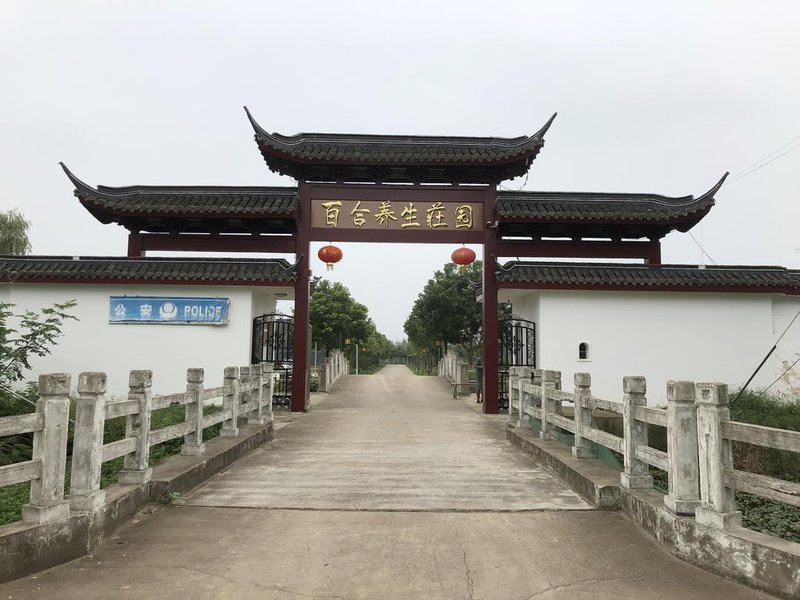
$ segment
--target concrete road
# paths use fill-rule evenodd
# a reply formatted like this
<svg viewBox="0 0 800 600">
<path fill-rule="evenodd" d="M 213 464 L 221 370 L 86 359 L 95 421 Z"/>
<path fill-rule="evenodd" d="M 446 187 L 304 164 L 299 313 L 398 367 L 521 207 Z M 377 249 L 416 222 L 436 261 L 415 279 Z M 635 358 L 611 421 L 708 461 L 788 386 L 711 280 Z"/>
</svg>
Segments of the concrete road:
<svg viewBox="0 0 800 600">
<path fill-rule="evenodd" d="M 500 418 L 480 416 L 463 401 L 450 398 L 449 387 L 436 378 L 415 377 L 403 367 L 389 367 L 376 376 L 349 376 L 327 400 L 278 431 L 276 441 L 250 455 L 182 500 L 180 505 L 141 515 L 88 557 L 0 587 L 0 600 L 30 598 L 82 599 L 172 598 L 214 599 L 287 598 L 562 599 L 715 599 L 770 598 L 676 560 L 619 514 L 590 510 L 585 502 L 506 443 Z"/>
</svg>

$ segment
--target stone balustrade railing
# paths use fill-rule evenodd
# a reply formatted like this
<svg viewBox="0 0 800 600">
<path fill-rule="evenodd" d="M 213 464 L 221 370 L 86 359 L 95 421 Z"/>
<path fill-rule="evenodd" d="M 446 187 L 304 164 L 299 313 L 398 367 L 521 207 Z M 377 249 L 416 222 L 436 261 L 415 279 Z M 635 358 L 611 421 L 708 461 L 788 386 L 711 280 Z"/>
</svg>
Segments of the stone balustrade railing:
<svg viewBox="0 0 800 600">
<path fill-rule="evenodd" d="M 468 378 L 469 369 L 470 365 L 465 361 L 452 352 L 448 352 L 439 360 L 438 371 L 439 376 L 445 378 L 454 385 L 454 394 L 466 391 L 466 387 L 471 383 Z"/>
<path fill-rule="evenodd" d="M 182 455 L 204 455 L 203 430 L 222 422 L 221 437 L 239 437 L 239 418 L 245 418 L 250 425 L 272 423 L 273 376 L 271 364 L 225 368 L 222 387 L 204 388 L 204 369 L 188 369 L 186 391 L 166 395 L 152 395 L 152 371 L 130 371 L 128 396 L 122 400 L 106 401 L 106 374 L 97 372 L 84 372 L 79 375 L 76 406 L 69 495 L 65 496 L 65 482 L 71 379 L 70 374 L 52 374 L 39 376 L 39 399 L 34 413 L 0 418 L 0 437 L 33 432 L 32 460 L 0 467 L 0 487 L 31 481 L 30 502 L 22 507 L 22 523 L 41 524 L 68 518 L 71 511 L 94 512 L 104 503 L 104 491 L 99 488 L 102 463 L 123 457 L 124 466 L 118 478 L 121 484 L 146 484 L 150 478 L 149 455 L 151 446 L 183 436 Z M 158 429 L 151 429 L 152 411 L 179 405 L 185 406 L 185 421 Z M 125 438 L 104 444 L 105 421 L 119 417 L 126 418 Z M 221 410 L 204 415 L 204 404 L 221 398 Z"/>
<path fill-rule="evenodd" d="M 341 350 L 332 350 L 329 354 L 323 361 L 319 367 L 318 376 L 318 391 L 328 393 L 331 391 L 335 383 L 344 375 L 349 373 L 349 361 Z"/>
<path fill-rule="evenodd" d="M 664 499 L 665 507 L 677 515 L 693 515 L 699 524 L 725 530 L 741 527 L 741 513 L 736 510 L 734 491 L 741 490 L 760 497 L 800 506 L 800 484 L 733 469 L 731 443 L 736 441 L 779 450 L 800 452 L 800 432 L 791 431 L 731 421 L 728 405 L 728 389 L 725 384 L 670 381 L 667 386 L 667 409 L 646 406 L 646 382 L 644 377 L 624 377 L 622 402 L 592 397 L 590 374 L 575 373 L 573 393 L 560 390 L 560 372 L 522 367 L 511 367 L 509 375 L 509 422 L 522 428 L 530 417 L 539 420 L 541 439 L 558 439 L 558 429 L 574 434 L 572 453 L 575 458 L 588 458 L 596 455 L 592 442 L 621 454 L 623 458 L 623 471 L 620 475 L 620 485 L 627 489 L 648 489 L 654 487 L 649 465 L 665 471 L 668 476 L 668 492 Z M 623 435 L 617 436 L 593 427 L 592 412 L 595 408 L 622 415 Z M 659 450 L 648 445 L 648 424 L 667 429 L 667 452 Z M 573 417 L 564 416 L 563 402 L 573 403 Z"/>
</svg>

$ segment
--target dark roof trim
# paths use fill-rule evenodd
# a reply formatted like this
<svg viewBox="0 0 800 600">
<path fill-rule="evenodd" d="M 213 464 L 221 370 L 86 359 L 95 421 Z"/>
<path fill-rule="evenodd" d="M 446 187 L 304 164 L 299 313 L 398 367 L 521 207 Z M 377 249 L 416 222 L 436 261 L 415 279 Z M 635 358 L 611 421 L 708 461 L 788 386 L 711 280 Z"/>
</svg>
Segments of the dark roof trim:
<svg viewBox="0 0 800 600">
<path fill-rule="evenodd" d="M 757 293 L 773 293 L 800 295 L 800 270 L 792 270 L 781 267 L 763 266 L 717 266 L 701 268 L 689 265 L 671 265 L 651 266 L 638 264 L 600 263 L 548 263 L 512 261 L 496 268 L 500 288 L 592 290 L 621 291 L 667 291 Z"/>
<path fill-rule="evenodd" d="M 235 260 L 198 258 L 194 259 L 164 258 L 150 258 L 130 259 L 114 257 L 14 256 L 0 256 L 0 284 L 17 283 L 133 284 L 218 285 L 260 286 L 283 287 L 291 286 L 296 279 L 298 266 L 283 259 L 251 259 Z"/>
<path fill-rule="evenodd" d="M 671 224 L 681 231 L 687 231 L 703 217 L 715 203 L 715 196 L 728 176 L 727 171 L 710 190 L 696 198 L 691 195 L 680 197 L 670 197 L 652 194 L 608 193 L 532 192 L 499 192 L 496 208 L 497 217 L 500 222 L 573 223 L 594 223 Z"/>
<path fill-rule="evenodd" d="M 476 163 L 499 164 L 516 160 L 522 155 L 538 152 L 544 142 L 544 137 L 558 113 L 554 113 L 541 129 L 532 135 L 512 138 L 454 136 L 419 136 L 317 133 L 301 133 L 290 136 L 267 132 L 254 118 L 248 108 L 244 106 L 245 111 L 258 140 L 275 151 L 300 162 L 318 162 L 386 164 L 408 163 L 421 164 L 472 164 Z M 374 155 L 367 159 L 348 159 L 354 148 L 372 148 Z M 342 156 L 336 158 L 337 148 Z"/>
<path fill-rule="evenodd" d="M 75 194 L 92 214 L 102 222 L 107 223 L 115 221 L 117 217 L 130 217 L 135 216 L 173 218 L 187 217 L 244 218 L 287 218 L 295 213 L 298 204 L 297 187 L 244 187 L 222 186 L 136 186 L 116 187 L 100 186 L 94 188 L 77 178 L 62 161 L 60 165 L 75 187 Z"/>
</svg>

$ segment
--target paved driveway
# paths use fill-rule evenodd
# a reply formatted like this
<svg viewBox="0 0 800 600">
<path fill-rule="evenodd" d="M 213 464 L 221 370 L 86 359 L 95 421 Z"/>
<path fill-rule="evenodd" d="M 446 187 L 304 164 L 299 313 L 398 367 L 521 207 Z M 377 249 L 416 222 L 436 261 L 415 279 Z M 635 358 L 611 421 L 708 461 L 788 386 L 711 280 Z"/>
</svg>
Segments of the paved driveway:
<svg viewBox="0 0 800 600">
<path fill-rule="evenodd" d="M 480 415 L 464 401 L 451 399 L 449 386 L 437 378 L 413 376 L 405 367 L 392 366 L 373 376 L 349 376 L 338 384 L 334 394 L 278 431 L 274 442 L 259 449 L 181 500 L 180 504 L 137 517 L 89 556 L 40 574 L 0 586 L 0 599 L 54 598 L 64 600 L 148 598 L 237 599 L 285 598 L 560 599 L 719 599 L 769 598 L 675 559 L 619 514 L 595 511 L 569 489 L 506 443 L 501 418 Z"/>
</svg>

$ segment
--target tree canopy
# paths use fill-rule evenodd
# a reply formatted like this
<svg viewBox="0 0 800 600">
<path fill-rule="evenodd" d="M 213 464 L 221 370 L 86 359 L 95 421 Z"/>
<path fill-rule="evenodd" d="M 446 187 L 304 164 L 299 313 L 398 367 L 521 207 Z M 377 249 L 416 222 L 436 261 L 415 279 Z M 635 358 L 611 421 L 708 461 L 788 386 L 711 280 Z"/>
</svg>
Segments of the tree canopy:
<svg viewBox="0 0 800 600">
<path fill-rule="evenodd" d="M 404 326 L 409 341 L 414 347 L 431 353 L 435 351 L 437 341 L 446 344 L 458 344 L 463 347 L 469 361 L 473 360 L 479 348 L 482 325 L 481 305 L 476 301 L 475 287 L 480 281 L 482 270 L 482 261 L 476 261 L 462 274 L 454 264 L 448 263 L 429 280 L 415 302 Z"/>
<path fill-rule="evenodd" d="M 15 209 L 4 211 L 0 211 L 0 254 L 5 255 L 24 255 L 31 251 L 31 247 L 27 233 L 30 223 L 20 212 Z"/>
<path fill-rule="evenodd" d="M 321 280 L 316 284 L 310 303 L 309 321 L 312 327 L 312 337 L 327 352 L 334 348 L 338 348 L 345 340 L 349 339 L 354 343 L 363 344 L 376 329 L 368 315 L 367 307 L 353 299 L 347 287 L 338 282 L 334 283 L 326 280 Z"/>
<path fill-rule="evenodd" d="M 44 357 L 50 353 L 57 337 L 61 336 L 61 329 L 65 320 L 76 318 L 68 312 L 77 305 L 73 299 L 60 304 L 55 304 L 51 307 L 42 309 L 39 313 L 32 311 L 17 314 L 13 312 L 14 304 L 0 303 L 0 388 L 7 388 L 9 384 L 23 379 L 23 372 L 30 369 L 30 359 L 34 356 Z"/>
</svg>

